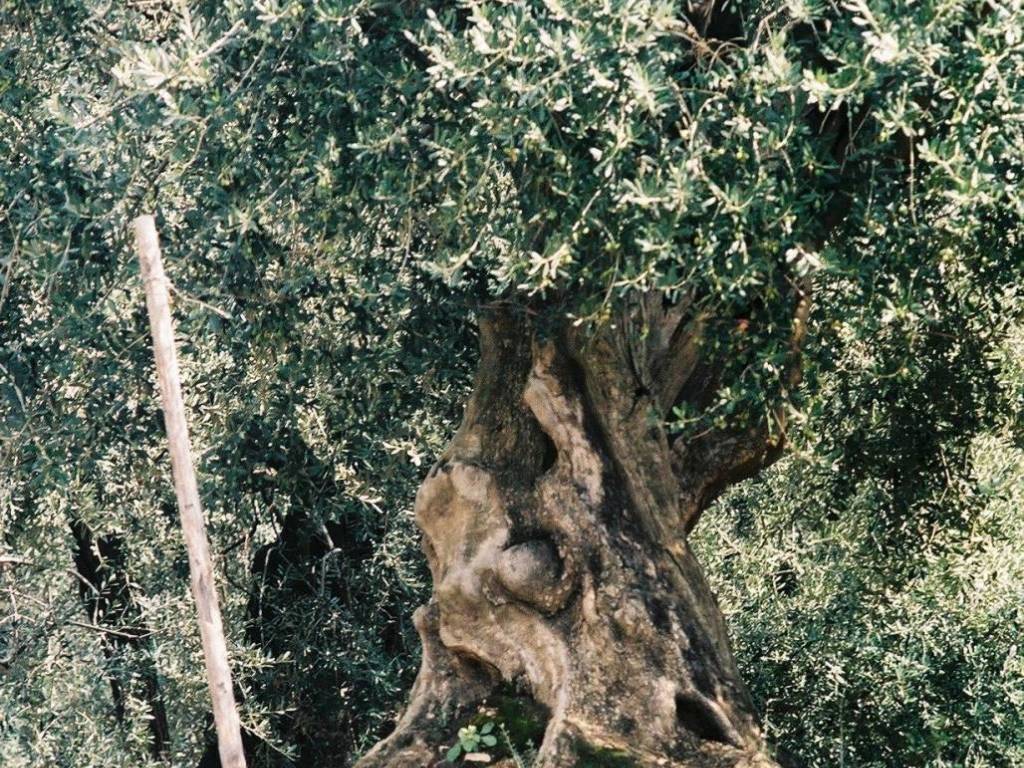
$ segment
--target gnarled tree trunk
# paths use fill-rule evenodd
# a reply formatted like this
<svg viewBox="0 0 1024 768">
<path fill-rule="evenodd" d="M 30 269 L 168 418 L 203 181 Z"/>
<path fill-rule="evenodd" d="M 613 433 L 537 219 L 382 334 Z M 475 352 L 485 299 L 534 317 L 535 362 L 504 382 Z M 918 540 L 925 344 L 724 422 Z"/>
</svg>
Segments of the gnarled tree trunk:
<svg viewBox="0 0 1024 768">
<path fill-rule="evenodd" d="M 542 339 L 522 316 L 495 313 L 481 321 L 481 362 L 462 426 L 417 493 L 416 516 L 435 585 L 432 599 L 414 615 L 424 645 L 422 666 L 407 709 L 393 733 L 357 763 L 360 768 L 418 768 L 435 764 L 454 740 L 459 718 L 473 712 L 499 684 L 513 682 L 550 711 L 537 763 L 545 768 L 606 764 L 594 755 L 618 755 L 617 765 L 771 766 L 748 693 L 737 673 L 721 613 L 685 537 L 702 508 L 729 480 L 750 474 L 769 460 L 775 448 L 762 430 L 706 436 L 696 443 L 671 445 L 659 416 L 703 375 L 695 345 L 700 323 L 661 313 L 642 342 L 632 342 L 621 325 L 587 337 L 567 328 Z"/>
</svg>

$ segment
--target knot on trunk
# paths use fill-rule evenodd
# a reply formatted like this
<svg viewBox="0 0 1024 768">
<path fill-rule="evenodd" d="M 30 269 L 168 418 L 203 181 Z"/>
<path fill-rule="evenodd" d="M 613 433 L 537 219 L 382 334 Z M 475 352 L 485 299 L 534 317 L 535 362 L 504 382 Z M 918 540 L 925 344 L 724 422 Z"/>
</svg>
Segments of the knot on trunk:
<svg viewBox="0 0 1024 768">
<path fill-rule="evenodd" d="M 544 613 L 554 613 L 563 606 L 572 589 L 573 583 L 554 544 L 546 539 L 535 539 L 508 547 L 502 551 L 496 560 L 495 575 L 498 582 L 511 597 L 535 607 Z"/>
</svg>

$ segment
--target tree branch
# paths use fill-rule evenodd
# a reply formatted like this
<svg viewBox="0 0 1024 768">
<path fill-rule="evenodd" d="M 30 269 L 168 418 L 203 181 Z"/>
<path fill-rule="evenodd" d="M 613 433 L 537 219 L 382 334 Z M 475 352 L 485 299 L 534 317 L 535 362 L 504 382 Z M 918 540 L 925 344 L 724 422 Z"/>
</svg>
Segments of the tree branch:
<svg viewBox="0 0 1024 768">
<path fill-rule="evenodd" d="M 673 444 L 673 468 L 681 488 L 681 515 L 685 533 L 692 531 L 704 510 L 730 485 L 752 477 L 779 459 L 785 447 L 786 413 L 784 406 L 780 404 L 772 409 L 771 419 L 775 424 L 775 430 L 768 419 L 753 427 L 741 430 L 727 428 L 709 431 L 695 438 L 678 438 Z M 789 344 L 789 355 L 783 375 L 784 393 L 798 386 L 802 377 L 802 351 L 811 304 L 810 280 L 805 279 L 794 285 L 796 299 Z"/>
<path fill-rule="evenodd" d="M 668 413 L 685 385 L 694 373 L 700 362 L 700 346 L 709 316 L 702 312 L 686 325 L 679 324 L 669 342 L 663 356 L 655 362 L 652 378 L 657 399 L 663 413 Z"/>
</svg>

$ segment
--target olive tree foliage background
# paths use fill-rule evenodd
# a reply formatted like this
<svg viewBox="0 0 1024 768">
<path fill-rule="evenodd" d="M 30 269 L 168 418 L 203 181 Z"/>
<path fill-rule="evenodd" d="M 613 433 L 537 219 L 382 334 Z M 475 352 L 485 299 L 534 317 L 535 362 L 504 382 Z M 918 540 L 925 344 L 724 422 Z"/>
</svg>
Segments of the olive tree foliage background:
<svg viewBox="0 0 1024 768">
<path fill-rule="evenodd" d="M 1024 619 L 1024 454 L 1020 441 L 1024 401 L 1024 335 L 1017 329 L 997 353 L 1003 386 L 999 416 L 978 421 L 976 394 L 950 387 L 943 354 L 933 358 L 936 368 L 879 376 L 877 367 L 903 363 L 865 346 L 849 353 L 845 364 L 855 377 L 849 390 L 830 381 L 822 395 L 823 413 L 815 417 L 817 434 L 757 481 L 732 490 L 708 515 L 695 540 L 732 631 L 741 671 L 755 695 L 770 736 L 804 764 L 826 766 L 1015 766 L 1024 761 L 1024 657 L 1019 646 Z M 954 340 L 938 336 L 941 347 Z"/>
<path fill-rule="evenodd" d="M 345 763 L 384 733 L 411 680 L 417 648 L 409 617 L 427 586 L 409 511 L 417 482 L 457 421 L 474 360 L 472 319 L 482 302 L 515 303 L 539 317 L 604 322 L 641 292 L 688 298 L 711 321 L 708 342 L 731 350 L 718 401 L 703 413 L 674 413 L 678 431 L 759 417 L 785 402 L 793 455 L 763 478 L 733 491 L 705 516 L 697 542 L 730 621 L 741 663 L 774 740 L 807 765 L 1018 765 L 1024 758 L 1024 669 L 1015 640 L 1024 628 L 1022 437 L 1024 354 L 1020 331 L 1024 149 L 1024 10 L 1019 2 L 756 1 L 725 6 L 705 30 L 699 10 L 655 0 L 415 3 L 344 0 L 24 0 L 0 0 L 0 664 L 0 765 L 197 766 L 210 740 L 210 722 L 128 221 L 140 211 L 156 211 L 175 300 L 185 392 L 254 766 Z M 781 300 L 796 281 L 812 285 L 815 302 L 801 392 L 787 391 L 783 373 L 793 308 Z"/>
<path fill-rule="evenodd" d="M 168 274 L 173 283 L 184 388 L 225 613 L 256 766 L 339 756 L 367 747 L 400 700 L 415 670 L 416 639 L 409 617 L 426 584 L 409 513 L 417 479 L 456 422 L 466 387 L 466 353 L 472 346 L 461 307 L 441 304 L 446 297 L 381 229 L 366 228 L 361 245 L 334 237 L 339 211 L 332 198 L 331 121 L 345 90 L 329 91 L 333 61 L 316 62 L 336 30 L 328 20 L 304 32 L 302 18 L 236 7 L 223 25 L 214 10 L 172 4 L 4 3 L 2 84 L 4 237 L 3 337 L 3 550 L 29 562 L 4 565 L 0 738 L 0 765 L 196 765 L 210 736 L 207 694 L 170 478 L 141 290 L 127 224 L 143 208 L 157 211 Z"/>
</svg>

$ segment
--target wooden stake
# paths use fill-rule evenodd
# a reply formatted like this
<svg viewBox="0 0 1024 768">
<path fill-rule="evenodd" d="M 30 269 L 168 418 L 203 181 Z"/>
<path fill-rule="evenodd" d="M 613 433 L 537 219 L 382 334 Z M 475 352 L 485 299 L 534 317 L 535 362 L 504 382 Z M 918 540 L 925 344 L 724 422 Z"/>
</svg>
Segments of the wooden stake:
<svg viewBox="0 0 1024 768">
<path fill-rule="evenodd" d="M 175 348 L 166 277 L 163 268 L 153 216 L 143 215 L 134 221 L 137 249 L 145 291 L 160 387 L 161 398 L 169 444 L 174 484 L 189 560 L 192 593 L 197 607 L 201 637 L 218 741 L 221 768 L 245 768 L 245 760 L 241 742 L 240 723 L 233 694 L 231 676 L 208 543 L 192 459 Z"/>
</svg>

